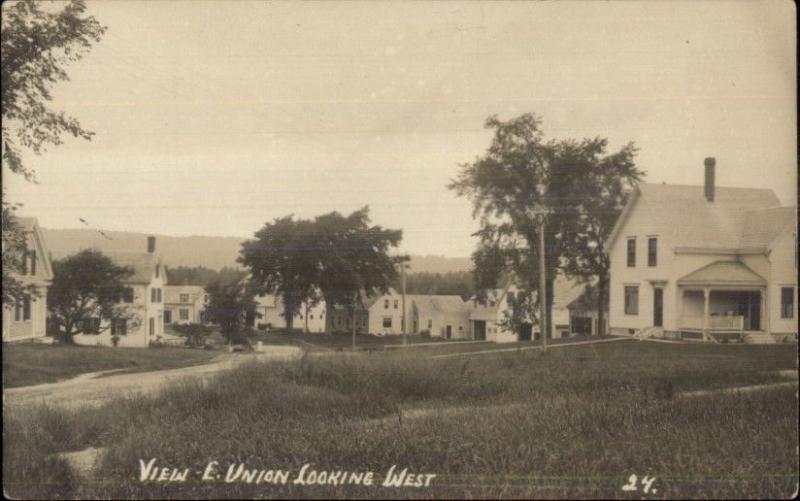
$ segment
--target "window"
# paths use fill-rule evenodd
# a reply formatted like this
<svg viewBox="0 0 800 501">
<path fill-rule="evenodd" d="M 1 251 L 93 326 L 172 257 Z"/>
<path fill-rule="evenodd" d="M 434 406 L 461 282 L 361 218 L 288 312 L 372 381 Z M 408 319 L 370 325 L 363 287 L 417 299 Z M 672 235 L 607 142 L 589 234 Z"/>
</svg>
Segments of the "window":
<svg viewBox="0 0 800 501">
<path fill-rule="evenodd" d="M 781 290 L 781 318 L 794 318 L 794 287 L 782 287 Z"/>
<path fill-rule="evenodd" d="M 100 326 L 100 318 L 89 318 L 83 320 L 82 331 L 85 334 L 99 334 Z"/>
<path fill-rule="evenodd" d="M 160 288 L 157 289 L 157 301 L 155 302 L 161 303 L 162 301 L 162 289 Z"/>
<path fill-rule="evenodd" d="M 127 335 L 127 319 L 121 318 L 123 319 L 112 319 L 111 324 L 111 335 Z"/>
<path fill-rule="evenodd" d="M 624 286 L 624 307 L 626 315 L 638 315 L 638 286 Z"/>
<path fill-rule="evenodd" d="M 172 317 L 171 319 L 172 311 L 170 310 L 165 310 L 164 313 L 164 323 L 167 324 L 171 324 L 172 322 Z"/>
<path fill-rule="evenodd" d="M 399 302 L 398 300 L 394 300 L 394 309 L 398 309 Z"/>
<path fill-rule="evenodd" d="M 122 298 L 125 303 L 132 303 L 134 298 L 134 293 L 133 289 L 128 287 L 123 290 Z"/>
<path fill-rule="evenodd" d="M 314 319 L 314 315 L 312 314 L 310 314 L 309 317 L 310 320 L 313 320 Z"/>
<path fill-rule="evenodd" d="M 389 308 L 389 301 L 387 298 L 384 302 L 384 308 L 387 309 Z"/>
<path fill-rule="evenodd" d="M 629 238 L 627 241 L 627 267 L 636 267 L 636 238 Z"/>
<path fill-rule="evenodd" d="M 183 303 L 189 303 L 189 294 L 180 294 L 180 302 Z"/>
<path fill-rule="evenodd" d="M 386 328 L 391 328 L 392 326 L 392 317 L 383 317 L 383 327 Z"/>
<path fill-rule="evenodd" d="M 648 266 L 653 267 L 657 266 L 657 237 L 649 237 L 648 240 Z"/>
<path fill-rule="evenodd" d="M 432 329 L 432 319 L 429 319 L 428 322 L 428 329 Z"/>
<path fill-rule="evenodd" d="M 189 320 L 189 310 L 184 308 L 183 308 L 179 310 L 179 316 L 180 320 Z"/>
<path fill-rule="evenodd" d="M 27 321 L 31 319 L 31 298 L 26 296 L 23 300 L 22 317 L 22 321 Z"/>
<path fill-rule="evenodd" d="M 32 275 L 36 275 L 37 262 L 35 249 L 30 252 L 31 266 L 30 274 Z"/>
<path fill-rule="evenodd" d="M 26 275 L 28 270 L 28 250 L 26 246 L 22 251 L 22 257 L 21 270 L 20 270 L 22 275 Z"/>
<path fill-rule="evenodd" d="M 153 303 L 157 302 L 156 290 L 157 289 L 153 288 L 151 290 L 151 303 Z"/>
</svg>

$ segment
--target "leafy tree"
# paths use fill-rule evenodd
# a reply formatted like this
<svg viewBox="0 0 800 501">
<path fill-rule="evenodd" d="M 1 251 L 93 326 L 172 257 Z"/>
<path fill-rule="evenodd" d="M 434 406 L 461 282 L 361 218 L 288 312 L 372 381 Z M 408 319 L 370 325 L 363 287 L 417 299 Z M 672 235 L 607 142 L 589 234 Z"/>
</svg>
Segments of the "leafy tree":
<svg viewBox="0 0 800 501">
<path fill-rule="evenodd" d="M 0 30 L 0 52 L 2 56 L 0 96 L 0 106 L 2 114 L 2 164 L 12 173 L 19 174 L 34 182 L 34 172 L 23 165 L 20 148 L 26 148 L 39 155 L 49 145 L 60 145 L 64 133 L 90 140 L 92 133 L 83 129 L 77 120 L 47 107 L 46 103 L 51 100 L 51 86 L 57 82 L 67 80 L 66 65 L 81 58 L 90 48 L 92 43 L 99 41 L 105 29 L 93 16 L 86 16 L 84 0 L 71 0 L 61 10 L 41 9 L 43 3 L 32 0 L 3 3 Z M 2 195 L 3 245 L 3 304 L 10 304 L 21 298 L 22 288 L 11 272 L 18 266 L 19 242 L 24 239 L 21 229 L 10 223 L 16 206 L 8 204 L 4 186 Z"/>
<path fill-rule="evenodd" d="M 177 324 L 172 327 L 179 334 L 186 336 L 186 345 L 193 347 L 204 346 L 204 340 L 211 334 L 212 330 L 211 328 L 201 323 L 190 323 L 188 324 Z"/>
<path fill-rule="evenodd" d="M 243 334 L 247 316 L 253 313 L 255 306 L 254 297 L 255 293 L 243 281 L 230 283 L 218 281 L 208 285 L 205 290 L 208 295 L 208 302 L 205 309 L 206 319 L 220 327 L 221 333 L 229 343 L 239 343 L 247 341 Z"/>
<path fill-rule="evenodd" d="M 599 138 L 547 142 L 541 129 L 541 120 L 534 114 L 525 114 L 505 122 L 491 115 L 484 125 L 495 133 L 487 152 L 473 162 L 462 165 L 458 177 L 447 186 L 459 195 L 472 199 L 473 216 L 480 219 L 479 244 L 473 255 L 476 286 L 479 290 L 496 287 L 501 276 L 511 274 L 519 281 L 519 286 L 527 291 L 538 290 L 539 272 L 538 241 L 542 218 L 545 217 L 545 275 L 547 294 L 542 300 L 539 295 L 523 294 L 521 303 L 515 307 L 515 315 L 525 314 L 536 322 L 538 301 L 545 300 L 547 314 L 546 331 L 551 332 L 554 281 L 559 270 L 588 273 L 588 269 L 578 257 L 587 251 L 580 243 L 589 241 L 591 213 L 613 203 L 601 199 L 607 195 L 606 191 L 593 186 L 598 179 L 606 179 L 609 186 L 615 178 L 620 186 L 636 182 L 641 174 L 633 165 L 634 147 L 631 143 L 617 153 L 606 156 L 607 140 Z M 565 266 L 565 261 L 575 260 L 576 266 Z"/>
<path fill-rule="evenodd" d="M 365 207 L 347 216 L 334 212 L 317 217 L 314 222 L 311 240 L 313 244 L 313 252 L 318 258 L 318 278 L 316 282 L 328 308 L 338 305 L 348 308 L 352 319 L 353 346 L 355 344 L 356 322 L 356 311 L 363 306 L 364 294 L 385 293 L 398 276 L 396 264 L 408 258 L 388 256 L 389 249 L 398 245 L 402 237 L 402 231 L 387 229 L 377 225 L 370 227 L 369 208 Z"/>
<path fill-rule="evenodd" d="M 296 220 L 290 215 L 265 224 L 263 228 L 255 233 L 255 239 L 243 243 L 238 261 L 249 270 L 251 283 L 258 293 L 276 293 L 282 298 L 287 329 L 292 330 L 294 317 L 301 308 L 319 300 L 315 293 L 318 271 L 319 252 L 314 246 L 314 231 L 312 221 Z"/>
<path fill-rule="evenodd" d="M 178 285 L 194 285 L 204 287 L 215 281 L 232 282 L 237 282 L 241 280 L 246 276 L 246 272 L 240 269 L 231 267 L 224 267 L 219 270 L 211 269 L 201 266 L 190 267 L 182 266 L 167 268 L 168 283 Z"/>
<path fill-rule="evenodd" d="M 125 320 L 130 328 L 136 327 L 140 322 L 140 318 L 134 306 L 123 301 L 126 294 L 130 294 L 123 282 L 134 273 L 130 268 L 117 266 L 99 251 L 88 249 L 52 263 L 54 276 L 47 295 L 48 308 L 53 318 L 57 320 L 60 336 L 64 342 L 72 343 L 74 335 L 82 333 L 99 333 L 109 329 L 112 321 Z"/>
</svg>

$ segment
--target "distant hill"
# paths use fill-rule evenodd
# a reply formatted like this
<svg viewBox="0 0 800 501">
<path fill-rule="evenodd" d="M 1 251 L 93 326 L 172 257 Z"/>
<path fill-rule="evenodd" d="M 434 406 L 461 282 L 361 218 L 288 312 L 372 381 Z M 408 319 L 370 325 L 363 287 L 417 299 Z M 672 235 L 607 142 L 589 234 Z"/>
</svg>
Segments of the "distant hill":
<svg viewBox="0 0 800 501">
<path fill-rule="evenodd" d="M 156 234 L 156 249 L 169 267 L 185 266 L 189 267 L 200 266 L 216 270 L 226 267 L 237 267 L 236 259 L 243 239 L 236 237 L 193 236 L 181 237 Z M 104 251 L 137 250 L 146 251 L 147 233 L 104 231 L 110 240 L 105 238 L 96 231 L 89 229 L 49 229 L 43 228 L 45 239 L 54 259 L 58 259 L 86 248 L 97 248 Z M 458 258 L 427 255 L 429 256 L 411 256 L 411 271 L 439 273 L 471 270 L 471 258 Z"/>
</svg>

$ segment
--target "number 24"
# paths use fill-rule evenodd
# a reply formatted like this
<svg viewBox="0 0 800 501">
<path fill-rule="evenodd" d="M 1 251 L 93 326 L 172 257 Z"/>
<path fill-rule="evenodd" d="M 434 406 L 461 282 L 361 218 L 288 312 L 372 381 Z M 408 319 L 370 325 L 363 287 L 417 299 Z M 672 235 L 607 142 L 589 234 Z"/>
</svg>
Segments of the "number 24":
<svg viewBox="0 0 800 501">
<path fill-rule="evenodd" d="M 628 479 L 628 483 L 622 486 L 622 491 L 637 491 L 638 489 L 637 482 L 638 478 L 636 474 L 631 474 Z M 646 475 L 642 478 L 640 482 L 643 487 L 642 491 L 646 494 L 650 491 L 657 477 L 651 477 Z M 653 488 L 652 491 L 654 494 L 657 490 Z"/>
</svg>

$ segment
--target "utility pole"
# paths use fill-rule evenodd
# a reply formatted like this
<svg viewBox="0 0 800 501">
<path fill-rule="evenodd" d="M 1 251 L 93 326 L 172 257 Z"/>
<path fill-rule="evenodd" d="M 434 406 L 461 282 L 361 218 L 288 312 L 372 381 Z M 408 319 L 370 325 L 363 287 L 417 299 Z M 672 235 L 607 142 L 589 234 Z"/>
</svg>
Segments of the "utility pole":
<svg viewBox="0 0 800 501">
<path fill-rule="evenodd" d="M 407 345 L 407 338 L 406 315 L 406 287 L 405 272 L 406 264 L 401 262 L 401 273 L 402 295 L 402 317 L 401 324 L 403 339 L 403 345 Z"/>
<path fill-rule="evenodd" d="M 543 211 L 540 215 L 539 242 L 539 291 L 538 291 L 540 306 L 540 334 L 542 338 L 542 347 L 545 352 L 547 343 L 547 336 L 549 332 L 547 325 L 546 311 L 547 311 L 546 301 L 545 250 L 545 215 Z"/>
</svg>

